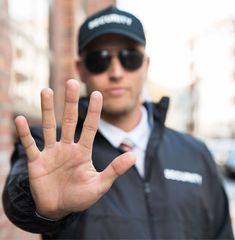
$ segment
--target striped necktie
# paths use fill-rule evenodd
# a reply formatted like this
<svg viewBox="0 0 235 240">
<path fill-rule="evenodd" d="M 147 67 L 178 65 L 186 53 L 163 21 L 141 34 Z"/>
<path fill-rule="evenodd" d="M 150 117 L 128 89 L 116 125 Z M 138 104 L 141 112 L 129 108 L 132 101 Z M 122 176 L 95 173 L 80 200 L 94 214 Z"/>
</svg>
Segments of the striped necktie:
<svg viewBox="0 0 235 240">
<path fill-rule="evenodd" d="M 123 152 L 127 152 L 132 150 L 133 148 L 133 143 L 128 139 L 124 139 L 122 143 L 121 143 L 119 147 Z"/>
</svg>

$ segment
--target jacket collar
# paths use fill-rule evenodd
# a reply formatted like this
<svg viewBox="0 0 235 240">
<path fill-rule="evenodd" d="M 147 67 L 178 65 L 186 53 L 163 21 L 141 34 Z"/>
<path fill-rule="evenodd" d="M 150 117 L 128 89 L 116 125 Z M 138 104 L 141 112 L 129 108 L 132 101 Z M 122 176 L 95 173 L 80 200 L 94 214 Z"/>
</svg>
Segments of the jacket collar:
<svg viewBox="0 0 235 240">
<path fill-rule="evenodd" d="M 156 103 L 152 102 L 144 102 L 143 104 L 146 108 L 148 112 L 150 124 L 152 127 L 154 122 L 157 122 L 161 125 L 159 126 L 164 126 L 164 125 L 166 118 L 169 105 L 169 97 L 162 97 L 159 102 Z"/>
</svg>

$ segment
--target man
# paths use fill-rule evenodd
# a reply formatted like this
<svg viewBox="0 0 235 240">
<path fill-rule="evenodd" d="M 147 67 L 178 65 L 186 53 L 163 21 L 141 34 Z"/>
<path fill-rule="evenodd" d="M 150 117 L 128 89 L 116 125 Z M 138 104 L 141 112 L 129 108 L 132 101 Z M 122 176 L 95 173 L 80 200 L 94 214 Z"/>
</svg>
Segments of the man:
<svg viewBox="0 0 235 240">
<path fill-rule="evenodd" d="M 164 123 L 168 102 L 165 97 L 159 104 L 147 103 L 141 104 L 141 92 L 147 74 L 149 59 L 145 52 L 145 37 L 142 24 L 135 16 L 111 6 L 89 17 L 80 28 L 78 45 L 80 57 L 77 66 L 81 79 L 85 83 L 89 99 L 80 99 L 78 113 L 79 86 L 76 80 L 67 81 L 63 120 L 61 129 L 56 130 L 52 90 L 44 89 L 41 94 L 42 104 L 42 128 L 32 128 L 31 133 L 24 117 L 20 116 L 16 118 L 16 127 L 22 143 L 18 142 L 12 158 L 12 167 L 4 189 L 3 200 L 6 214 L 13 223 L 24 230 L 42 234 L 44 239 L 217 239 L 233 239 L 230 220 L 228 201 L 211 156 L 204 144 L 188 135 L 182 134 L 165 127 Z"/>
</svg>

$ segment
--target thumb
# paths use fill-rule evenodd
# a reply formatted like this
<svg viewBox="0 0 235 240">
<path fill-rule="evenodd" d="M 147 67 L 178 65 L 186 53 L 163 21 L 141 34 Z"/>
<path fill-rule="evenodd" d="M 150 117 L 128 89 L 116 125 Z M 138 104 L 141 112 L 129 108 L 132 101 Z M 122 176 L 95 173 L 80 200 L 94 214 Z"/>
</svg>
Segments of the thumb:
<svg viewBox="0 0 235 240">
<path fill-rule="evenodd" d="M 101 179 L 102 192 L 104 193 L 108 191 L 111 186 L 116 179 L 123 174 L 128 170 L 135 164 L 136 158 L 133 152 L 128 152 L 119 156 L 112 161 L 100 175 Z"/>
</svg>

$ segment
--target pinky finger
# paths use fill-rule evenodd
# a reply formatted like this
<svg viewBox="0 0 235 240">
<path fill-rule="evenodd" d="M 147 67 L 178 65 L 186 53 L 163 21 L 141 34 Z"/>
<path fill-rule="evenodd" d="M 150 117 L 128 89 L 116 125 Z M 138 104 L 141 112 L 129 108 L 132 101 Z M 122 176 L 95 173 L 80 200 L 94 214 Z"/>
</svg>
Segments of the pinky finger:
<svg viewBox="0 0 235 240">
<path fill-rule="evenodd" d="M 18 116 L 15 120 L 16 128 L 17 132 L 24 147 L 28 158 L 28 162 L 36 160 L 40 154 L 40 152 L 36 145 L 35 141 L 32 136 L 26 119 L 22 116 Z"/>
</svg>

